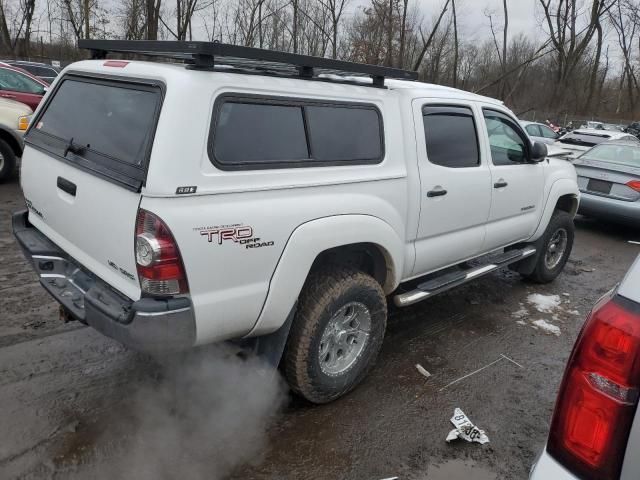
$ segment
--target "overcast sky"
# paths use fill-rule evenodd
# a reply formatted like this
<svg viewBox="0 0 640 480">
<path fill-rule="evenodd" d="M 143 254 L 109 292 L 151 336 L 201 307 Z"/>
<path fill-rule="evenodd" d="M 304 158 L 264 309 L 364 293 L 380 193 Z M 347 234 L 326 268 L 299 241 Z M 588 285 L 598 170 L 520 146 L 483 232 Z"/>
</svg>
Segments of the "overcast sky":
<svg viewBox="0 0 640 480">
<path fill-rule="evenodd" d="M 477 33 L 479 37 L 486 37 L 490 32 L 489 21 L 484 12 L 492 12 L 494 16 L 494 26 L 498 25 L 501 34 L 503 18 L 503 0 L 457 0 L 456 4 L 458 16 L 459 27 L 464 33 L 466 38 Z M 533 38 L 541 35 L 542 31 L 539 26 L 540 16 L 536 21 L 536 5 L 539 0 L 508 0 L 510 37 L 523 31 Z M 410 4 L 418 4 L 426 19 L 428 20 L 439 14 L 445 0 L 410 0 Z M 368 4 L 369 0 L 351 0 L 353 7 L 358 8 Z"/>
</svg>

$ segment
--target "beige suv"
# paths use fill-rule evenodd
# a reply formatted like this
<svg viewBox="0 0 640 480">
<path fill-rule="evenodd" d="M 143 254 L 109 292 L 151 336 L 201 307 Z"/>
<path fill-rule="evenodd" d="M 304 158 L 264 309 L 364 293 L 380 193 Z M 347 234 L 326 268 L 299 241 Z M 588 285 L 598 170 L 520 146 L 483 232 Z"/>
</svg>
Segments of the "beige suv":
<svg viewBox="0 0 640 480">
<path fill-rule="evenodd" d="M 29 123 L 30 117 L 33 112 L 31 108 L 25 104 L 10 99 L 0 98 L 0 182 L 6 181 L 11 176 L 15 169 L 17 157 L 21 157 L 23 146 L 22 137 Z"/>
</svg>

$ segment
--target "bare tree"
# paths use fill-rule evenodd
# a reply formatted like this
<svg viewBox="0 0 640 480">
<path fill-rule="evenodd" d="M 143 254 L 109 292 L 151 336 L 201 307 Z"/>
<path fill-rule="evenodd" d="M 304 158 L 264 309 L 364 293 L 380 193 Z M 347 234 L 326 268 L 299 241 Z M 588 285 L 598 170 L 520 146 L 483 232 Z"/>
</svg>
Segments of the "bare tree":
<svg viewBox="0 0 640 480">
<path fill-rule="evenodd" d="M 582 60 L 597 30 L 598 23 L 619 0 L 591 0 L 591 7 L 585 17 L 586 26 L 581 29 L 579 23 L 582 18 L 578 4 L 579 0 L 538 0 L 543 10 L 547 28 L 548 28 L 551 41 L 556 53 L 556 84 L 554 94 L 555 102 L 560 98 L 560 94 L 569 88 L 569 80 Z"/>
<path fill-rule="evenodd" d="M 9 29 L 8 15 L 6 0 L 0 0 L 0 37 L 1 37 L 4 49 L 12 55 L 14 54 L 14 45 L 11 38 L 11 33 Z"/>
<path fill-rule="evenodd" d="M 435 36 L 438 31 L 441 22 L 447 11 L 449 4 L 451 0 L 446 0 L 443 6 L 439 16 L 436 21 L 427 39 L 425 39 L 421 29 L 420 33 L 422 40 L 423 46 L 418 55 L 414 64 L 413 69 L 417 71 L 420 67 L 428 50 L 431 46 Z"/>
<path fill-rule="evenodd" d="M 639 17 L 640 6 L 636 2 L 619 0 L 614 7 L 609 13 L 609 17 L 617 34 L 619 45 L 623 55 L 624 65 L 620 85 L 621 91 L 626 79 L 627 94 L 629 105 L 629 112 L 635 116 L 636 97 L 639 87 L 633 64 L 632 53 L 633 45 L 640 26 L 637 21 Z"/>
<path fill-rule="evenodd" d="M 454 34 L 454 54 L 453 63 L 452 82 L 453 88 L 457 87 L 458 79 L 458 73 L 459 51 L 459 41 L 457 23 L 457 17 L 455 0 L 451 0 L 452 8 L 452 14 Z"/>
<path fill-rule="evenodd" d="M 146 34 L 146 39 L 151 40 L 158 40 L 158 34 L 160 15 L 161 4 L 162 0 L 145 0 Z"/>
<path fill-rule="evenodd" d="M 344 12 L 349 0 L 319 0 L 320 4 L 321 4 L 325 14 L 329 17 L 330 23 L 330 38 L 332 49 L 332 58 L 337 58 L 338 50 L 338 44 L 340 23 Z"/>
<path fill-rule="evenodd" d="M 90 38 L 89 17 L 91 14 L 91 7 L 93 6 L 90 0 L 62 0 L 64 6 L 64 10 L 66 14 L 66 19 L 69 23 L 77 40 L 84 38 Z"/>
</svg>

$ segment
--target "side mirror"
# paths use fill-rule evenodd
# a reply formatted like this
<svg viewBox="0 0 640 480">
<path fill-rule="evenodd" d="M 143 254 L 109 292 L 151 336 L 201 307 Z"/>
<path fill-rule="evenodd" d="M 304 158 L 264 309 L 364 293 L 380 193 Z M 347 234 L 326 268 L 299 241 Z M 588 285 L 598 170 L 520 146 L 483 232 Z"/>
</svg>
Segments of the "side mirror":
<svg viewBox="0 0 640 480">
<path fill-rule="evenodd" d="M 530 161 L 536 163 L 541 162 L 545 160 L 548 154 L 548 150 L 546 145 L 542 143 L 538 142 L 533 142 L 531 149 L 531 156 Z"/>
</svg>

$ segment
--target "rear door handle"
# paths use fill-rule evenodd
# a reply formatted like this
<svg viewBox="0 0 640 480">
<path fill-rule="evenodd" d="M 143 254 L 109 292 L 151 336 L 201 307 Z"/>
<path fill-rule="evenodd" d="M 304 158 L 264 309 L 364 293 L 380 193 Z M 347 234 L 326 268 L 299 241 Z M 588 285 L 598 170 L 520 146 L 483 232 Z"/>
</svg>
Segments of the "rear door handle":
<svg viewBox="0 0 640 480">
<path fill-rule="evenodd" d="M 503 188 L 507 186 L 508 186 L 508 184 L 507 182 L 503 180 L 499 180 L 498 182 L 494 183 L 494 188 L 498 189 L 499 188 Z"/>
<path fill-rule="evenodd" d="M 62 177 L 57 177 L 57 187 L 72 196 L 76 196 L 77 186 L 72 182 Z"/>
<path fill-rule="evenodd" d="M 16 98 L 16 96 L 11 94 L 9 94 L 3 93 L 5 94 L 0 94 L 1 97 L 6 98 Z"/>
<path fill-rule="evenodd" d="M 434 197 L 443 196 L 447 194 L 447 190 L 441 189 L 437 190 L 434 190 L 427 192 L 427 197 L 431 198 Z"/>
</svg>

